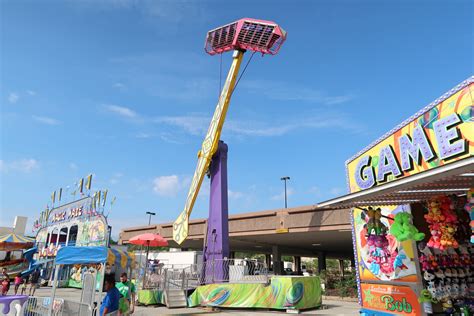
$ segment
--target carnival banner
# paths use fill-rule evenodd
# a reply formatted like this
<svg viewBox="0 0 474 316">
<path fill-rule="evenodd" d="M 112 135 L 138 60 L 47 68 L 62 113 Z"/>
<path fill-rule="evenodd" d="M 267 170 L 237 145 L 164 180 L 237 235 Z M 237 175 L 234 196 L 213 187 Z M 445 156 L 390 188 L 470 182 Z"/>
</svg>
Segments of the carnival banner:
<svg viewBox="0 0 474 316">
<path fill-rule="evenodd" d="M 375 280 L 401 282 L 417 282 L 415 255 L 411 239 L 400 242 L 391 234 L 387 234 L 393 224 L 396 214 L 401 213 L 411 214 L 409 205 L 403 205 L 401 206 L 389 206 L 377 207 L 372 214 L 368 214 L 360 209 L 353 209 L 356 250 L 357 248 L 357 258 L 360 280 L 363 281 L 371 281 Z M 368 234 L 373 233 L 372 223 L 377 217 L 380 222 L 379 234 Z"/>
<path fill-rule="evenodd" d="M 318 276 L 307 277 L 276 276 L 272 277 L 270 285 L 264 284 L 229 283 L 219 284 L 211 284 L 198 287 L 188 299 L 188 306 L 193 307 L 200 305 L 239 308 L 261 308 L 284 309 L 304 309 L 318 307 L 321 305 L 322 299 L 320 280 Z"/>
<path fill-rule="evenodd" d="M 428 106 L 423 114 L 413 117 L 411 121 L 402 124 L 389 135 L 377 142 L 366 150 L 352 158 L 346 164 L 349 186 L 351 193 L 367 189 L 401 178 L 409 176 L 472 156 L 474 152 L 474 122 L 473 118 L 474 106 L 473 98 L 474 92 L 474 83 L 468 81 L 458 89 L 458 91 L 439 103 Z"/>
</svg>

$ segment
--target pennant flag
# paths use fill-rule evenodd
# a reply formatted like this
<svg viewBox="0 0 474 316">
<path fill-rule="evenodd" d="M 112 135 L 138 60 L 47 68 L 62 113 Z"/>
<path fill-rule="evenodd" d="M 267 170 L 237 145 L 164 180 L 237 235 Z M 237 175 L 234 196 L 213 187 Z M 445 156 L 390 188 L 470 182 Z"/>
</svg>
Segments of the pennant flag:
<svg viewBox="0 0 474 316">
<path fill-rule="evenodd" d="M 97 208 L 100 208 L 101 202 L 101 191 L 98 191 L 97 194 Z"/>
<path fill-rule="evenodd" d="M 115 203 L 116 199 L 116 197 L 113 197 L 112 201 L 111 199 L 111 206 Z"/>
<path fill-rule="evenodd" d="M 51 200 L 53 204 L 55 203 L 56 193 L 56 191 L 54 191 L 51 196 Z"/>
<path fill-rule="evenodd" d="M 91 189 L 92 175 L 91 173 L 87 178 L 86 181 L 86 189 L 89 190 Z"/>
<path fill-rule="evenodd" d="M 62 188 L 60 188 L 58 192 L 58 202 L 62 201 L 61 200 L 62 194 Z"/>
<path fill-rule="evenodd" d="M 106 207 L 105 206 L 107 196 L 108 190 L 105 190 L 103 193 L 102 203 L 102 207 Z"/>
<path fill-rule="evenodd" d="M 80 193 L 83 193 L 83 188 L 84 180 L 82 177 L 79 182 L 78 187 Z"/>
</svg>

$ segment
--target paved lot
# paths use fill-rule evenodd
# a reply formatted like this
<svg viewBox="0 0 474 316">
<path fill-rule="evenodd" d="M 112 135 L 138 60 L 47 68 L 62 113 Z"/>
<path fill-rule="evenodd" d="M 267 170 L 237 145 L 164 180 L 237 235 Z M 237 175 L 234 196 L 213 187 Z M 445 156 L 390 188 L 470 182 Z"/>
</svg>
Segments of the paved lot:
<svg viewBox="0 0 474 316">
<path fill-rule="evenodd" d="M 223 309 L 212 311 L 211 309 L 202 307 L 196 308 L 189 308 L 169 309 L 163 306 L 156 307 L 152 306 L 145 307 L 143 306 L 137 306 L 134 315 L 136 316 L 159 315 L 195 315 L 208 314 L 229 315 L 244 314 L 249 315 L 275 314 L 286 315 L 285 311 L 264 310 L 250 309 Z M 308 310 L 300 313 L 302 314 L 333 315 L 358 315 L 359 308 L 357 302 L 352 302 L 332 300 L 323 300 L 323 305 L 322 309 Z M 79 301 L 81 291 L 79 290 L 68 288 L 62 288 L 57 290 L 56 296 L 59 297 L 75 301 Z M 35 292 L 35 296 L 51 296 L 51 287 L 42 287 Z"/>
</svg>

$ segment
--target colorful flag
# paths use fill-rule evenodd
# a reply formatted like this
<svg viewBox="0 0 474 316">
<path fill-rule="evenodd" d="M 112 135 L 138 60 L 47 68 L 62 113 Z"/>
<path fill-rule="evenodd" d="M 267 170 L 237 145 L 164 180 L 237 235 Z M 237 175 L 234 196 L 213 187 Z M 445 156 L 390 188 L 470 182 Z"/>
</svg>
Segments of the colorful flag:
<svg viewBox="0 0 474 316">
<path fill-rule="evenodd" d="M 86 181 L 86 189 L 89 190 L 91 189 L 92 175 L 91 173 L 87 178 Z"/>
<path fill-rule="evenodd" d="M 97 208 L 100 208 L 101 202 L 101 191 L 98 191 L 97 194 Z"/>
<path fill-rule="evenodd" d="M 55 202 L 56 195 L 56 191 L 54 191 L 51 196 L 52 203 L 54 204 Z"/>
<path fill-rule="evenodd" d="M 83 188 L 84 180 L 82 177 L 79 182 L 78 188 L 80 193 L 82 194 L 83 192 Z"/>
<path fill-rule="evenodd" d="M 103 193 L 102 203 L 102 207 L 106 207 L 105 206 L 107 196 L 108 190 L 105 190 Z"/>
<path fill-rule="evenodd" d="M 112 201 L 111 199 L 111 206 L 115 203 L 116 199 L 116 197 L 113 197 Z"/>
<path fill-rule="evenodd" d="M 58 192 L 58 202 L 62 201 L 61 200 L 62 194 L 62 188 L 60 188 Z"/>
</svg>

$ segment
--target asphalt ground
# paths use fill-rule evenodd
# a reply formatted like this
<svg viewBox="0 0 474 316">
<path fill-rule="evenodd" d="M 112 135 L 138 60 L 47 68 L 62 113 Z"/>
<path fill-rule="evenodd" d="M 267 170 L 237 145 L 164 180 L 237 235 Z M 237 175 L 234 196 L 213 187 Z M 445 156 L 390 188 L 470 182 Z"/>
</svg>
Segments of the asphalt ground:
<svg viewBox="0 0 474 316">
<path fill-rule="evenodd" d="M 244 314 L 249 315 L 276 314 L 282 315 L 287 314 L 285 310 L 273 310 L 251 309 L 227 309 L 229 308 L 212 309 L 207 307 L 181 308 L 169 309 L 164 306 L 137 306 L 133 315 L 137 316 L 158 315 L 199 315 L 206 314 L 231 315 Z M 331 315 L 359 315 L 359 307 L 357 302 L 337 300 L 337 299 L 332 298 L 330 299 L 323 299 L 323 306 L 318 309 L 300 311 L 300 314 Z M 56 293 L 56 297 L 67 299 L 74 301 L 80 301 L 81 290 L 69 288 L 59 288 Z M 36 291 L 35 296 L 46 297 L 52 295 L 51 287 L 42 287 Z"/>
</svg>

